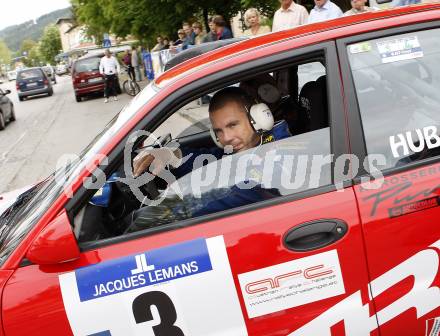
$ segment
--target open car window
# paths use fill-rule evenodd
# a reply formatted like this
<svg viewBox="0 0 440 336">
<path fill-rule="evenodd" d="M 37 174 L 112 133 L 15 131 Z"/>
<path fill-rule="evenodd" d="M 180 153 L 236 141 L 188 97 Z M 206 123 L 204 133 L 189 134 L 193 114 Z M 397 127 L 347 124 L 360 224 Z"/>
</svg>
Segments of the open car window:
<svg viewBox="0 0 440 336">
<path fill-rule="evenodd" d="M 308 63 L 303 56 L 297 63 L 293 62 L 289 68 L 257 74 L 226 86 L 242 91 L 247 98 L 251 102 L 246 119 L 249 127 L 254 127 L 250 112 L 252 106 L 264 103 L 273 117 L 273 128 L 258 135 L 259 142 L 256 146 L 237 151 L 217 146 L 219 141 L 212 128 L 209 111 L 209 106 L 219 89 L 200 95 L 195 95 L 193 100 L 172 112 L 152 133 L 147 129 L 142 132 L 153 135 L 136 142 L 131 155 L 132 160 L 143 154 L 164 149 L 172 154 L 177 147 L 181 151 L 180 164 L 167 165 L 165 169 L 153 174 L 148 170 L 142 174 L 143 185 L 134 191 L 127 183 L 127 175 L 133 174 L 121 163 L 104 185 L 74 217 L 74 230 L 79 242 L 87 242 L 124 235 L 194 218 L 217 213 L 329 185 L 332 183 L 331 134 L 328 119 L 329 109 L 327 101 L 327 79 L 324 53 L 320 56 L 315 53 Z M 141 184 L 139 179 L 133 184 Z"/>
</svg>

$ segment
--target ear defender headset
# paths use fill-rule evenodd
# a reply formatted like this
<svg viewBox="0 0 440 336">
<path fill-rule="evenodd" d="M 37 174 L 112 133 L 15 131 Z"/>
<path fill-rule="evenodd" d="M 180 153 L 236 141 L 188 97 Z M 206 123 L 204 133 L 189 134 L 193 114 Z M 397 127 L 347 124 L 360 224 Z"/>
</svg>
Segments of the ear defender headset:
<svg viewBox="0 0 440 336">
<path fill-rule="evenodd" d="M 272 113 L 270 109 L 266 104 L 262 103 L 252 104 L 249 109 L 245 103 L 246 99 L 247 99 L 245 95 L 243 95 L 243 103 L 247 112 L 248 117 L 251 125 L 257 134 L 261 134 L 268 131 L 272 130 L 274 123 L 274 118 Z M 211 136 L 214 142 L 218 147 L 222 148 L 224 147 L 220 142 L 211 125 L 210 130 Z"/>
</svg>

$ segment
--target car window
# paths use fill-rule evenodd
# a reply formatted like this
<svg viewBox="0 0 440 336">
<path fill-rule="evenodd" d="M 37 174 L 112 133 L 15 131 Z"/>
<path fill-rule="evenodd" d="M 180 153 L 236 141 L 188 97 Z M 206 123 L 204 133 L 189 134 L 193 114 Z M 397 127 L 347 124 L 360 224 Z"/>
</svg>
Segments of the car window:
<svg viewBox="0 0 440 336">
<path fill-rule="evenodd" d="M 27 70 L 26 70 L 19 72 L 17 76 L 19 80 L 20 79 L 26 79 L 37 78 L 42 77 L 42 73 L 41 69 L 29 69 Z"/>
<path fill-rule="evenodd" d="M 440 126 L 440 70 L 438 66 L 440 59 L 440 42 L 438 38 L 439 29 L 432 29 L 365 41 L 349 45 L 347 49 L 363 126 L 366 146 L 368 154 L 379 154 L 384 156 L 384 169 L 401 166 L 426 158 L 440 155 L 440 140 L 438 131 Z"/>
<path fill-rule="evenodd" d="M 298 65 L 298 94 L 300 94 L 301 89 L 306 83 L 311 81 L 315 81 L 322 76 L 326 74 L 325 66 L 322 63 L 314 61 L 315 62 L 311 62 Z"/>
<path fill-rule="evenodd" d="M 92 58 L 81 59 L 83 60 L 78 60 L 75 64 L 75 71 L 78 72 L 96 71 L 99 69 L 100 59 L 99 57 L 90 57 Z"/>
<path fill-rule="evenodd" d="M 316 52 L 310 62 L 305 62 L 303 57 L 298 64 L 293 61 L 289 69 L 280 69 L 286 73 L 301 70 L 301 81 L 295 84 L 292 95 L 282 96 L 275 80 L 277 74 L 273 72 L 262 73 L 202 96 L 195 95 L 192 101 L 174 111 L 154 130 L 148 129 L 141 131 L 152 135 L 141 142 L 146 149 L 133 148 L 125 153 L 124 161 L 75 217 L 74 231 L 79 241 L 84 242 L 122 235 L 168 223 L 194 218 L 330 185 L 332 181 L 330 128 L 328 117 L 325 58 L 323 54 L 318 62 Z M 247 107 L 248 114 L 262 104 L 270 110 L 274 119 L 272 128 L 260 134 L 252 131 L 259 143 L 241 150 L 242 142 L 233 140 L 224 148 L 215 143 L 222 143 L 217 137 L 220 131 L 212 128 L 209 111 L 210 105 L 221 90 L 239 90 L 241 97 L 251 104 Z M 155 177 L 147 172 L 134 182 L 141 188 L 131 186 L 132 161 L 149 152 L 161 150 L 169 156 L 178 147 L 181 154 L 179 163 L 157 173 Z M 254 119 L 244 112 L 245 123 L 251 130 Z M 103 218 L 101 225 L 96 223 L 96 218 Z M 127 144 L 140 142 L 131 140 Z M 226 124 L 232 129 L 237 126 Z M 126 156 L 131 152 L 131 158 Z"/>
</svg>

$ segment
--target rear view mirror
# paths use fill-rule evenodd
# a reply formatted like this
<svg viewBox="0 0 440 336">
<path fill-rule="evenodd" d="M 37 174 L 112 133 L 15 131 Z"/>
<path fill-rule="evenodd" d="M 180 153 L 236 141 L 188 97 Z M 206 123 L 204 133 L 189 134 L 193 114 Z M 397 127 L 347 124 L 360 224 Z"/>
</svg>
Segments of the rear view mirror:
<svg viewBox="0 0 440 336">
<path fill-rule="evenodd" d="M 12 92 L 8 89 L 4 91 L 5 94 L 9 94 Z"/>
<path fill-rule="evenodd" d="M 80 251 L 71 227 L 70 221 L 65 210 L 44 228 L 32 243 L 26 255 L 26 258 L 33 263 L 40 265 L 56 264 L 70 261 L 80 258 Z"/>
</svg>

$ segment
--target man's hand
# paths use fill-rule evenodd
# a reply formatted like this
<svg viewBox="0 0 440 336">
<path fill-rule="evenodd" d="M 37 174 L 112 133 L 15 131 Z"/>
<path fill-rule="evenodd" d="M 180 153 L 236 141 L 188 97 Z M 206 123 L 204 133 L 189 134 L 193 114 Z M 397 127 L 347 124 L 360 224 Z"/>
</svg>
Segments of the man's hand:
<svg viewBox="0 0 440 336">
<path fill-rule="evenodd" d="M 159 175 L 162 170 L 164 170 L 167 165 L 170 165 L 175 168 L 179 166 L 181 162 L 181 157 L 182 155 L 180 149 L 173 149 L 164 147 L 144 151 L 140 153 L 134 158 L 133 163 L 133 173 L 134 177 L 137 177 L 150 168 L 150 172 L 154 175 Z"/>
</svg>

